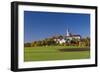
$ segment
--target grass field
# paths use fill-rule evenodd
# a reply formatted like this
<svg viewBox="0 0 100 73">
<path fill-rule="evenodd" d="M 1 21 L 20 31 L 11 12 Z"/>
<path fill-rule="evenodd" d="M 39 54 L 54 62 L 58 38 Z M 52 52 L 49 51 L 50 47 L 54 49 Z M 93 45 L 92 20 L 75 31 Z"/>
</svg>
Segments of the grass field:
<svg viewBox="0 0 100 73">
<path fill-rule="evenodd" d="M 28 62 L 29 61 L 40 61 L 55 60 L 64 60 L 79 59 L 85 59 L 90 58 L 90 51 L 89 50 L 85 51 L 74 51 L 66 52 L 68 51 L 64 52 L 58 50 L 64 48 L 68 49 L 66 48 L 72 48 L 70 49 L 74 48 L 72 49 L 81 48 L 79 47 L 73 47 L 59 46 L 46 46 L 42 47 L 25 47 L 24 50 L 25 48 L 24 53 L 24 61 Z M 82 49 L 84 49 L 83 47 Z"/>
</svg>

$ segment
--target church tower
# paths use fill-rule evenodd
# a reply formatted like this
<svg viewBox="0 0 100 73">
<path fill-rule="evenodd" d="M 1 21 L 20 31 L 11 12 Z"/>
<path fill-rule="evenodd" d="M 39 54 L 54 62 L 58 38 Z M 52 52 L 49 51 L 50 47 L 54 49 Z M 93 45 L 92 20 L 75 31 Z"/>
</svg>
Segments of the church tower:
<svg viewBox="0 0 100 73">
<path fill-rule="evenodd" d="M 67 31 L 66 36 L 70 36 L 69 30 L 67 28 Z"/>
</svg>

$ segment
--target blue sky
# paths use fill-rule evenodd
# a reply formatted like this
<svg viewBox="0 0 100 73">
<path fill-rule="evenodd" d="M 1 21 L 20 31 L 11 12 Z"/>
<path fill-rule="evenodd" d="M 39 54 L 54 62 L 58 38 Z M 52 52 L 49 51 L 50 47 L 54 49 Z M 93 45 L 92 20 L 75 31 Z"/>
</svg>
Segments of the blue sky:
<svg viewBox="0 0 100 73">
<path fill-rule="evenodd" d="M 70 32 L 74 34 L 78 34 L 82 36 L 83 37 L 91 36 L 90 35 L 90 15 L 88 14 L 67 13 L 63 13 L 47 12 L 38 12 L 28 11 L 24 11 L 24 42 L 30 42 L 44 39 L 45 38 L 51 37 L 52 36 L 61 34 L 62 35 L 66 34 L 66 30 L 69 29 Z"/>
</svg>

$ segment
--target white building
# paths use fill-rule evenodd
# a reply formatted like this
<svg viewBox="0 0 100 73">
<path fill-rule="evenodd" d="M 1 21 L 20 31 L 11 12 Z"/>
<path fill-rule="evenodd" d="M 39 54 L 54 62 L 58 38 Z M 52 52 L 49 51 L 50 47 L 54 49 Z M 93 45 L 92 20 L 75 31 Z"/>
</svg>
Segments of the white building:
<svg viewBox="0 0 100 73">
<path fill-rule="evenodd" d="M 62 40 L 58 40 L 60 44 L 65 43 L 66 43 L 66 40 L 64 39 L 60 39 Z"/>
<path fill-rule="evenodd" d="M 74 34 L 76 35 L 74 35 L 70 33 L 68 29 L 67 28 L 67 32 L 65 36 L 64 35 L 62 39 L 60 38 L 53 39 L 56 41 L 56 42 L 61 44 L 64 43 L 68 42 L 74 39 L 80 40 L 81 38 L 81 36 L 79 35 Z"/>
<path fill-rule="evenodd" d="M 76 35 L 74 35 L 69 32 L 69 30 L 67 30 L 66 39 L 67 39 L 71 40 L 76 39 L 80 40 L 81 38 L 81 36 L 79 35 L 74 34 Z"/>
</svg>

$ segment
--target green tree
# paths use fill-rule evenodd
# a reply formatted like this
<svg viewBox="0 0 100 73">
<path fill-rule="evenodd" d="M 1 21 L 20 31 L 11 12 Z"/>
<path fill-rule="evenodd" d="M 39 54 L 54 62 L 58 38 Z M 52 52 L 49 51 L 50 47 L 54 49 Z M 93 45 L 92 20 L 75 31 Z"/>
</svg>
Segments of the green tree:
<svg viewBox="0 0 100 73">
<path fill-rule="evenodd" d="M 31 47 L 33 47 L 37 46 L 37 41 L 35 41 L 31 43 Z"/>
<path fill-rule="evenodd" d="M 83 42 L 83 45 L 89 47 L 90 45 L 90 38 L 88 37 L 81 39 L 81 42 Z"/>
<path fill-rule="evenodd" d="M 31 43 L 26 43 L 25 42 L 24 47 L 31 47 Z"/>
</svg>

